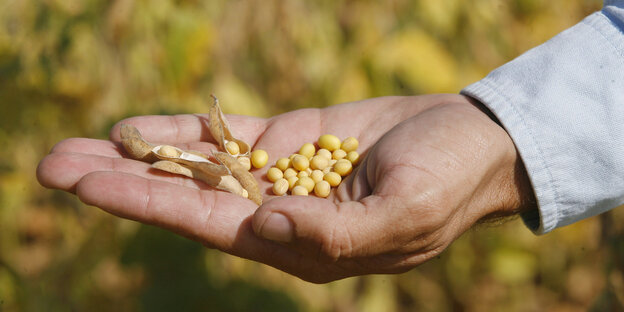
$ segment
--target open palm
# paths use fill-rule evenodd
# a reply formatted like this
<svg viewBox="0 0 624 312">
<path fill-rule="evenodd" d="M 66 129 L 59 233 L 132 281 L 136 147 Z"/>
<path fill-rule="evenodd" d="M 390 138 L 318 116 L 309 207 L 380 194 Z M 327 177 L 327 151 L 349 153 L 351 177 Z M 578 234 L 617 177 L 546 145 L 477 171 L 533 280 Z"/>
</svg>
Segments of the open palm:
<svg viewBox="0 0 624 312">
<path fill-rule="evenodd" d="M 269 163 L 293 153 L 304 143 L 313 142 L 322 134 L 330 133 L 342 138 L 353 136 L 360 140 L 361 163 L 328 199 L 297 196 L 274 197 L 270 194 L 271 183 L 264 177 L 268 167 L 253 171 L 265 195 L 264 204 L 258 208 L 254 203 L 241 197 L 213 189 L 198 181 L 154 170 L 149 164 L 126 158 L 119 142 L 119 123 L 111 131 L 111 141 L 75 138 L 60 142 L 39 165 L 38 177 L 42 185 L 76 193 L 82 201 L 122 217 L 160 226 L 228 253 L 264 263 L 313 282 L 325 282 L 349 276 L 372 273 L 392 273 L 405 271 L 437 255 L 468 228 L 485 216 L 512 213 L 527 206 L 531 196 L 526 175 L 512 143 L 506 133 L 465 97 L 456 95 L 434 95 L 418 97 L 388 97 L 343 104 L 324 109 L 302 109 L 267 119 L 238 116 L 228 116 L 234 134 L 258 149 L 265 149 L 270 155 Z M 121 121 L 135 125 L 148 141 L 207 153 L 217 147 L 204 124 L 205 115 L 179 115 L 175 116 L 142 116 Z"/>
</svg>

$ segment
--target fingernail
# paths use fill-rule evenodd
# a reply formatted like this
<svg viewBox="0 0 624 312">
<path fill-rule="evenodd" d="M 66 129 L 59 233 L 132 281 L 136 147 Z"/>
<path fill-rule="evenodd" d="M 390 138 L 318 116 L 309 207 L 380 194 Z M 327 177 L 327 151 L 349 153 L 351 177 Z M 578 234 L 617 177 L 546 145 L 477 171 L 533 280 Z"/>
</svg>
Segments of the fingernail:
<svg viewBox="0 0 624 312">
<path fill-rule="evenodd" d="M 260 232 L 261 236 L 267 239 L 280 242 L 291 242 L 293 238 L 294 232 L 293 226 L 290 220 L 282 214 L 273 212 L 269 215 L 264 223 Z"/>
</svg>

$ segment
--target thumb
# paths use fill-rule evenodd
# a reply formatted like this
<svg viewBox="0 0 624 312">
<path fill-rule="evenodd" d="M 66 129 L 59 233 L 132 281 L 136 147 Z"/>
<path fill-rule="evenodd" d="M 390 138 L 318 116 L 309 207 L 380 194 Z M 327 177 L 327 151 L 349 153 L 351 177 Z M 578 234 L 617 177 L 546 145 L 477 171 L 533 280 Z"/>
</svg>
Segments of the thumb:
<svg viewBox="0 0 624 312">
<path fill-rule="evenodd" d="M 379 196 L 369 196 L 359 201 L 353 201 L 336 203 L 330 200 L 315 197 L 293 196 L 287 196 L 273 199 L 263 204 L 255 213 L 252 219 L 253 229 L 257 235 L 266 239 L 283 243 L 303 254 L 308 256 L 317 257 L 321 260 L 335 261 L 340 258 L 362 257 L 386 252 L 395 248 L 396 243 L 402 241 L 396 236 L 402 236 L 403 231 L 397 222 L 405 218 L 396 214 L 407 209 L 388 209 L 388 205 Z"/>
</svg>

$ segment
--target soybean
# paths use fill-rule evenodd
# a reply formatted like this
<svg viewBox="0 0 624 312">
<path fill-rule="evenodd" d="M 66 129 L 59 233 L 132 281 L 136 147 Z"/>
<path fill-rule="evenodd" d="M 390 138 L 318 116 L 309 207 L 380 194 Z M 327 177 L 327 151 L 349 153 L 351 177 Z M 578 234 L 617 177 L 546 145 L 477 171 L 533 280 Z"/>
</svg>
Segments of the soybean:
<svg viewBox="0 0 624 312">
<path fill-rule="evenodd" d="M 298 181 L 297 181 L 295 185 L 297 186 L 298 185 L 305 187 L 308 192 L 312 192 L 314 188 L 315 184 L 315 183 L 311 178 L 306 176 L 307 177 L 300 177 Z"/>
<path fill-rule="evenodd" d="M 232 141 L 228 141 L 225 145 L 225 148 L 230 155 L 234 155 L 235 156 L 239 154 L 240 152 L 240 148 L 238 144 L 236 142 Z"/>
<path fill-rule="evenodd" d="M 292 163 L 293 167 L 294 168 L 299 171 L 303 171 L 307 169 L 309 166 L 309 162 L 308 158 L 302 155 L 297 155 L 292 159 Z"/>
<path fill-rule="evenodd" d="M 291 190 L 292 190 L 299 178 L 296 176 L 292 176 L 288 178 L 287 179 L 289 185 L 288 189 Z"/>
<path fill-rule="evenodd" d="M 317 155 L 326 157 L 328 159 L 332 159 L 332 154 L 329 150 L 322 148 L 323 149 L 319 149 L 316 154 Z"/>
<path fill-rule="evenodd" d="M 294 176 L 296 177 L 298 173 L 297 171 L 292 168 L 289 168 L 285 170 L 283 175 L 287 180 L 290 177 Z"/>
<path fill-rule="evenodd" d="M 341 149 L 348 153 L 349 152 L 357 150 L 359 143 L 357 139 L 353 137 L 348 137 L 342 142 L 341 147 Z"/>
<path fill-rule="evenodd" d="M 323 180 L 323 176 L 324 176 L 323 172 L 320 170 L 315 170 L 310 174 L 310 178 L 316 183 Z"/>
<path fill-rule="evenodd" d="M 286 194 L 286 193 L 288 190 L 289 182 L 285 179 L 282 178 L 275 181 L 272 188 L 274 194 L 280 196 Z"/>
<path fill-rule="evenodd" d="M 334 172 L 330 172 L 326 174 L 325 174 L 323 178 L 326 181 L 330 184 L 330 186 L 334 187 L 338 186 L 341 182 L 342 178 L 338 173 Z"/>
<path fill-rule="evenodd" d="M 342 159 L 337 161 L 333 168 L 334 172 L 338 173 L 339 175 L 344 176 L 348 175 L 352 170 L 352 163 L 346 159 Z"/>
<path fill-rule="evenodd" d="M 272 182 L 275 182 L 280 179 L 284 178 L 284 174 L 283 173 L 280 169 L 275 167 L 271 167 L 267 172 L 267 179 Z"/>
<path fill-rule="evenodd" d="M 180 152 L 174 147 L 169 145 L 162 145 L 158 151 L 158 155 L 159 154 L 163 156 L 172 158 L 173 157 L 178 157 L 180 156 Z"/>
<path fill-rule="evenodd" d="M 318 142 L 319 147 L 329 150 L 331 152 L 335 150 L 340 148 L 341 144 L 340 140 L 337 136 L 329 134 L 326 134 L 319 137 Z"/>
<path fill-rule="evenodd" d="M 283 171 L 286 171 L 290 166 L 291 168 L 291 160 L 287 158 L 280 158 L 276 163 L 276 167 Z"/>
<path fill-rule="evenodd" d="M 316 196 L 323 198 L 325 198 L 329 196 L 331 189 L 331 185 L 326 181 L 319 181 L 321 182 L 316 183 L 314 187 L 314 192 Z"/>
<path fill-rule="evenodd" d="M 345 158 L 347 154 L 348 153 L 341 149 L 336 149 L 332 154 L 332 158 L 336 160 L 339 160 Z"/>
<path fill-rule="evenodd" d="M 329 159 L 324 156 L 317 155 L 312 158 L 310 162 L 310 168 L 314 170 L 321 170 L 325 168 L 329 165 Z"/>
<path fill-rule="evenodd" d="M 308 190 L 304 187 L 300 185 L 296 185 L 292 190 L 292 195 L 308 196 Z"/>
<path fill-rule="evenodd" d="M 268 160 L 269 157 L 267 152 L 263 150 L 259 149 L 258 150 L 254 150 L 251 154 L 251 163 L 253 167 L 258 169 L 262 168 L 267 164 Z"/>
<path fill-rule="evenodd" d="M 351 151 L 347 153 L 346 159 L 350 161 L 353 165 L 357 165 L 359 161 L 359 154 L 355 151 Z"/>
<path fill-rule="evenodd" d="M 314 145 L 310 143 L 305 143 L 307 144 L 302 145 L 298 153 L 308 158 L 309 159 L 313 157 L 316 151 L 315 147 Z"/>
</svg>

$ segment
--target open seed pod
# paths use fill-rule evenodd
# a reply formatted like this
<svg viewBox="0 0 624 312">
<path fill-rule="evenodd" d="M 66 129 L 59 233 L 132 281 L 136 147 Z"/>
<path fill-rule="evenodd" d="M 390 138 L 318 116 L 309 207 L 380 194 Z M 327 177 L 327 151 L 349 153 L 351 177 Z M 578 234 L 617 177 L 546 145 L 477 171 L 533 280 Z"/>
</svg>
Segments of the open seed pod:
<svg viewBox="0 0 624 312">
<path fill-rule="evenodd" d="M 218 143 L 222 150 L 235 157 L 240 156 L 248 156 L 250 153 L 251 147 L 245 142 L 234 137 L 231 132 L 230 126 L 221 109 L 217 97 L 212 94 L 213 102 L 210 107 L 209 112 L 209 129 L 212 136 Z M 232 153 L 230 148 L 226 146 L 230 142 L 234 142 L 238 146 L 234 150 L 238 149 L 237 153 Z"/>
<path fill-rule="evenodd" d="M 250 172 L 241 164 L 240 164 L 236 158 L 224 152 L 216 152 L 216 151 L 212 153 L 218 161 L 229 169 L 233 177 L 234 177 L 239 181 L 243 188 L 248 191 L 248 198 L 256 203 L 256 204 L 261 205 L 262 203 L 262 196 L 259 189 L 258 184 L 256 180 Z"/>
<path fill-rule="evenodd" d="M 181 164 L 166 160 L 161 160 L 152 164 L 152 167 L 170 173 L 183 175 L 187 177 L 200 180 L 218 189 L 228 191 L 232 193 L 243 197 L 248 198 L 248 193 L 234 177 L 228 174 L 226 175 L 215 175 L 214 172 L 202 170 L 206 168 L 196 169 L 198 168 L 187 167 Z"/>
<path fill-rule="evenodd" d="M 157 157 L 151 152 L 155 147 L 155 145 L 149 143 L 144 140 L 141 135 L 137 128 L 131 125 L 125 124 L 121 125 L 120 133 L 122 144 L 127 153 L 134 159 L 143 161 L 151 163 L 157 160 Z"/>
<path fill-rule="evenodd" d="M 225 190 L 244 197 L 248 198 L 248 192 L 235 177 L 231 175 L 231 170 L 227 167 L 221 164 L 217 164 L 209 160 L 207 155 L 199 152 L 191 151 L 185 151 L 175 147 L 167 145 L 155 145 L 145 141 L 138 130 L 133 125 L 122 124 L 121 129 L 122 144 L 130 156 L 134 159 L 152 163 L 154 168 L 172 173 L 179 174 L 189 177 L 198 179 L 217 189 Z"/>
</svg>

